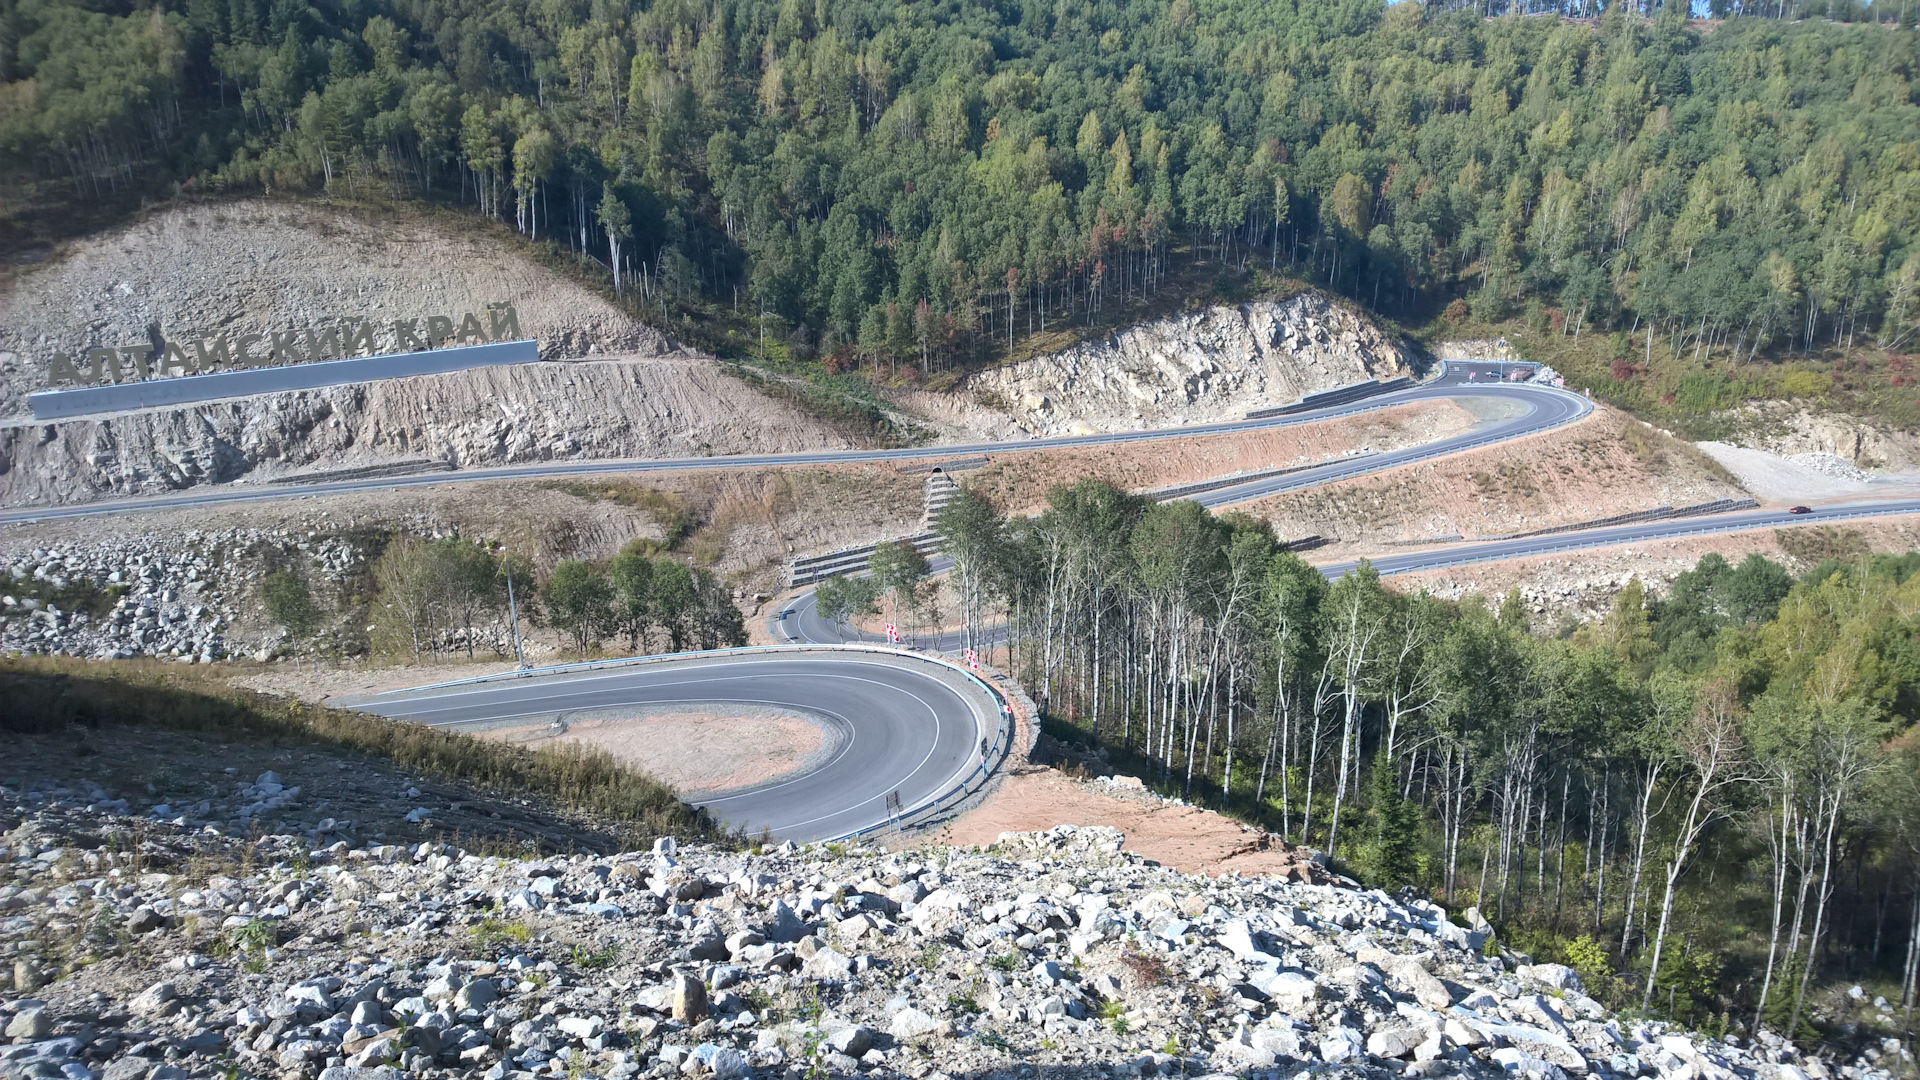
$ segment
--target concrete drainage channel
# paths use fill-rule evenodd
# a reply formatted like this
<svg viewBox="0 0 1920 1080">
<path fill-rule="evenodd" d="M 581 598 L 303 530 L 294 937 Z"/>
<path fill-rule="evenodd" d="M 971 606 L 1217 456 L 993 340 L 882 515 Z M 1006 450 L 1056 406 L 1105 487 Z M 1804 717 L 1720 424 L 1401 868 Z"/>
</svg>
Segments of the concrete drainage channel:
<svg viewBox="0 0 1920 1080">
<path fill-rule="evenodd" d="M 789 587 L 813 585 L 832 577 L 864 572 L 875 549 L 882 543 L 910 543 L 924 558 L 939 554 L 944 540 L 933 528 L 939 514 L 960 493 L 960 487 L 946 474 L 954 468 L 970 468 L 985 464 L 986 457 L 942 464 L 941 465 L 903 468 L 902 473 L 927 471 L 921 532 L 913 536 L 845 549 L 817 556 L 795 558 L 789 567 Z"/>
<path fill-rule="evenodd" d="M 869 544 L 822 555 L 795 559 L 790 567 L 789 585 L 796 588 L 813 585 L 832 577 L 865 572 L 872 554 L 879 544 Z M 917 535 L 883 543 L 909 542 L 922 555 L 928 557 L 938 554 L 944 542 L 944 538 L 935 533 L 927 532 Z"/>
</svg>

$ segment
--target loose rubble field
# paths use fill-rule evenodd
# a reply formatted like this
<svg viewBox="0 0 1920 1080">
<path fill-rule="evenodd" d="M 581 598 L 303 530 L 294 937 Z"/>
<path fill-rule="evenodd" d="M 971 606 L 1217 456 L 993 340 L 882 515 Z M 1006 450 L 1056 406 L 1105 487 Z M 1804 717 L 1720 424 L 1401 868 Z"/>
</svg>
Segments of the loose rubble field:
<svg viewBox="0 0 1920 1080">
<path fill-rule="evenodd" d="M 16 552 L 6 567 L 5 595 L 0 597 L 0 651 L 33 653 L 54 652 L 118 659 L 144 654 L 177 656 L 195 662 L 210 662 L 228 655 L 228 635 L 247 597 L 222 580 L 234 574 L 247 539 L 236 533 L 208 536 L 195 533 L 174 544 L 171 558 L 156 546 L 112 542 L 65 550 L 39 548 Z M 329 548 L 315 554 L 319 565 L 333 566 L 336 553 Z M 49 593 L 44 599 L 28 592 Z"/>
<path fill-rule="evenodd" d="M 910 1077 L 1220 1075 L 1659 1077 L 1663 1080 L 1878 1080 L 1886 1070 L 1806 1059 L 1774 1038 L 1699 1040 L 1657 1023 L 1623 1023 L 1583 994 L 1578 976 L 1566 967 L 1482 955 L 1488 929 L 1471 910 L 1461 926 L 1428 901 L 1264 878 L 1190 876 L 1122 852 L 1122 834 L 1106 827 L 1003 834 L 987 850 L 794 847 L 744 853 L 658 841 L 652 852 L 520 859 L 481 856 L 444 842 L 323 844 L 306 835 L 228 836 L 83 786 L 42 785 L 6 784 L 8 885 L 0 886 L 0 939 L 9 954 L 5 1075 L 152 1080 L 218 1075 L 357 1080 L 404 1077 Z M 249 786 L 257 794 L 281 783 L 264 775 Z"/>
</svg>

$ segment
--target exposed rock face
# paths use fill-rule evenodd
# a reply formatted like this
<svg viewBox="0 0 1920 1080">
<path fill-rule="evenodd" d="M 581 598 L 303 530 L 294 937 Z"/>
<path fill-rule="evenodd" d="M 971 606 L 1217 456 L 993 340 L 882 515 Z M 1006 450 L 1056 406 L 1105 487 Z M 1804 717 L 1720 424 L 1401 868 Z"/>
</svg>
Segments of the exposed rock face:
<svg viewBox="0 0 1920 1080">
<path fill-rule="evenodd" d="M 1446 361 L 1485 362 L 1512 362 L 1521 359 L 1505 338 L 1493 339 L 1468 339 L 1444 341 L 1431 344 L 1431 350 L 1436 360 Z"/>
<path fill-rule="evenodd" d="M 709 360 L 674 358 L 499 367 L 243 399 L 206 405 L 0 429 L 0 501 L 10 506 L 71 503 L 97 498 L 161 493 L 203 484 L 410 462 L 442 462 L 464 468 L 576 458 L 665 457 L 810 449 L 847 446 L 844 437 L 796 408 L 742 385 Z"/>
<path fill-rule="evenodd" d="M 1020 430 L 1032 434 L 1061 435 L 1159 427 L 1239 418 L 1248 410 L 1286 404 L 1304 395 L 1371 378 L 1388 378 L 1408 373 L 1415 358 L 1410 349 L 1349 308 L 1337 305 L 1320 292 L 1308 291 L 1283 301 L 1214 308 L 1132 327 L 1108 339 L 971 376 L 961 389 L 984 407 L 1002 406 Z"/>
<path fill-rule="evenodd" d="M 1920 433 L 1899 430 L 1849 414 L 1814 410 L 1798 402 L 1762 402 L 1723 416 L 1741 426 L 1741 434 L 1728 440 L 1736 445 L 1767 451 L 1793 458 L 1815 454 L 1836 456 L 1860 469 L 1911 472 L 1920 468 Z"/>
<path fill-rule="evenodd" d="M 347 317 L 376 322 L 481 311 L 497 301 L 515 304 L 521 330 L 538 340 L 544 358 L 571 358 L 597 354 L 662 354 L 674 348 L 658 331 L 633 320 L 594 293 L 520 256 L 476 228 L 455 236 L 424 222 L 378 222 L 321 205 L 254 200 L 237 203 L 173 208 L 133 225 L 77 243 L 60 257 L 0 285 L 0 418 L 25 416 L 27 392 L 45 388 L 52 354 L 96 346 L 121 347 L 147 342 L 152 324 L 168 339 L 191 337 L 200 332 L 263 333 L 309 328 Z"/>
</svg>

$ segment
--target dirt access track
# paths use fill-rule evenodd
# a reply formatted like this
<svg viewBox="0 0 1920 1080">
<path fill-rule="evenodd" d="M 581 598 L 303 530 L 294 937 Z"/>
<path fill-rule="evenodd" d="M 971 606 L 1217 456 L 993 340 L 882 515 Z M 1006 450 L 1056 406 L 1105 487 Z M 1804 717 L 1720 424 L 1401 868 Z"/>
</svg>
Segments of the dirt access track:
<svg viewBox="0 0 1920 1080">
<path fill-rule="evenodd" d="M 930 834 L 932 842 L 963 846 L 989 846 L 1005 831 L 1043 831 L 1062 824 L 1115 827 L 1125 833 L 1124 849 L 1187 873 L 1259 875 L 1273 875 L 1292 880 L 1319 880 L 1322 875 L 1311 861 L 1311 853 L 1216 812 L 1167 800 L 1116 777 L 1121 783 L 1076 780 L 1049 766 L 1013 764 L 998 789 L 983 804 Z"/>
</svg>

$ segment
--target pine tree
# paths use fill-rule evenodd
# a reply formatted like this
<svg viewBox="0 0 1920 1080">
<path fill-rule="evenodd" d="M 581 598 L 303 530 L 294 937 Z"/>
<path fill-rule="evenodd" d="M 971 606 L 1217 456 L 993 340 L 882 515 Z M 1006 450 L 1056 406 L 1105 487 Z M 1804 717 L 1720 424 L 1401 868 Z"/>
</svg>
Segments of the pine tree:
<svg viewBox="0 0 1920 1080">
<path fill-rule="evenodd" d="M 1366 847 L 1366 872 L 1371 883 L 1388 891 L 1416 882 L 1419 872 L 1420 822 L 1418 808 L 1401 797 L 1395 764 L 1384 753 L 1375 757 L 1372 768 L 1371 831 Z"/>
</svg>

